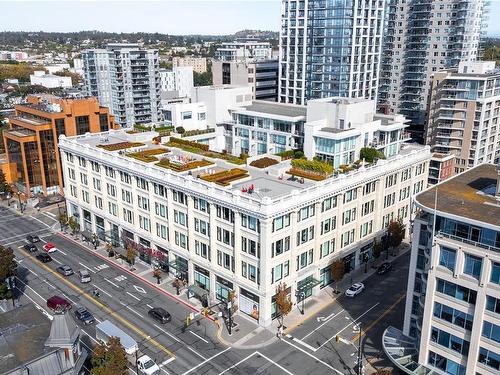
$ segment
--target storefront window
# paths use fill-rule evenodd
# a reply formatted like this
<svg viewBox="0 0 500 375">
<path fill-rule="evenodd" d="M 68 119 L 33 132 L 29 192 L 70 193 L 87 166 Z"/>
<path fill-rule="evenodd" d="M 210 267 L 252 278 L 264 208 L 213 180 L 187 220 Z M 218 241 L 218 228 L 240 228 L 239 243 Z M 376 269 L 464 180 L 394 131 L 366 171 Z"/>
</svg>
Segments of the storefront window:
<svg viewBox="0 0 500 375">
<path fill-rule="evenodd" d="M 216 276 L 216 299 L 220 301 L 227 301 L 229 297 L 229 294 L 233 288 L 233 284 L 230 282 L 218 276 Z"/>
<path fill-rule="evenodd" d="M 195 265 L 194 268 L 194 282 L 199 286 L 208 291 L 210 291 L 210 276 L 209 271 L 206 270 L 200 267 Z"/>
<path fill-rule="evenodd" d="M 239 307 L 240 311 L 248 315 L 257 320 L 259 319 L 259 297 L 252 293 L 247 291 L 240 287 L 240 302 Z"/>
<path fill-rule="evenodd" d="M 320 272 L 320 288 L 324 288 L 326 286 L 330 284 L 334 281 L 332 277 L 331 268 L 330 266 L 323 268 Z"/>
</svg>

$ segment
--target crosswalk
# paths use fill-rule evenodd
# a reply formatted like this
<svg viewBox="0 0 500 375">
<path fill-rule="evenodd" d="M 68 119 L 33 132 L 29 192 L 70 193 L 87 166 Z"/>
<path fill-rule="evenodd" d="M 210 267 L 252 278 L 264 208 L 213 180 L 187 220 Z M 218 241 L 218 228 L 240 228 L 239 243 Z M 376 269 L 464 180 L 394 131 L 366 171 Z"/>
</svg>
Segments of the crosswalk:
<svg viewBox="0 0 500 375">
<path fill-rule="evenodd" d="M 109 265 L 107 264 L 100 264 L 102 265 L 94 266 L 94 269 L 97 271 L 99 271 L 109 268 Z"/>
</svg>

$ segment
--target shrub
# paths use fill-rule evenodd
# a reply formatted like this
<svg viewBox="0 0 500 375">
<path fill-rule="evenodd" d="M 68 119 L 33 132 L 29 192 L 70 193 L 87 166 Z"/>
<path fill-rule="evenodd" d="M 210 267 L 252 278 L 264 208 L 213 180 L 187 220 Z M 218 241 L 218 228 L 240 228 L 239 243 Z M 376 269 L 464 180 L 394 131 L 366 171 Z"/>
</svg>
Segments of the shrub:
<svg viewBox="0 0 500 375">
<path fill-rule="evenodd" d="M 180 134 L 181 134 L 185 133 L 185 129 L 181 126 L 180 126 L 176 128 L 176 132 Z"/>
<path fill-rule="evenodd" d="M 316 181 L 321 181 L 325 179 L 327 177 L 324 175 L 313 172 L 299 169 L 295 168 L 290 169 L 287 173 L 291 175 L 305 178 Z"/>
<path fill-rule="evenodd" d="M 139 131 L 145 132 L 147 131 L 151 131 L 151 126 L 148 126 L 140 124 L 136 124 L 134 125 L 134 129 L 135 129 Z"/>
<path fill-rule="evenodd" d="M 276 160 L 268 157 L 263 157 L 263 158 L 256 160 L 252 161 L 249 165 L 257 168 L 264 168 L 280 163 Z"/>
<path fill-rule="evenodd" d="M 324 162 L 315 160 L 299 159 L 293 159 L 291 163 L 294 169 L 299 169 L 323 175 L 328 175 L 332 174 L 334 170 L 332 165 Z"/>
<path fill-rule="evenodd" d="M 279 156 L 284 160 L 290 159 L 294 157 L 294 150 L 287 150 L 279 153 L 274 154 L 278 156 Z"/>
<path fill-rule="evenodd" d="M 119 143 L 109 144 L 101 144 L 97 146 L 97 147 L 105 149 L 107 151 L 116 151 L 129 148 L 142 146 L 146 145 L 144 143 L 136 142 L 117 142 Z"/>
<path fill-rule="evenodd" d="M 231 182 L 248 176 L 248 171 L 243 169 L 235 168 L 230 170 L 226 170 L 212 174 L 207 174 L 200 176 L 201 179 L 208 182 L 213 182 L 219 185 L 228 186 Z"/>
<path fill-rule="evenodd" d="M 385 159 L 385 155 L 380 151 L 374 148 L 367 147 L 360 149 L 360 159 L 365 159 L 366 162 L 371 163 L 376 159 Z"/>
<path fill-rule="evenodd" d="M 193 136 L 215 132 L 215 128 L 209 128 L 211 129 L 197 130 L 185 131 L 182 135 L 182 137 L 186 137 Z"/>
<path fill-rule="evenodd" d="M 208 151 L 209 150 L 209 146 L 207 144 L 203 144 L 196 142 L 182 139 L 174 137 L 170 137 L 169 144 L 172 144 L 174 147 L 176 143 L 177 144 L 182 146 L 183 145 L 196 148 L 204 151 Z"/>
<path fill-rule="evenodd" d="M 293 156 L 294 159 L 300 159 L 304 157 L 304 155 L 303 151 L 299 150 L 295 150 Z"/>
</svg>

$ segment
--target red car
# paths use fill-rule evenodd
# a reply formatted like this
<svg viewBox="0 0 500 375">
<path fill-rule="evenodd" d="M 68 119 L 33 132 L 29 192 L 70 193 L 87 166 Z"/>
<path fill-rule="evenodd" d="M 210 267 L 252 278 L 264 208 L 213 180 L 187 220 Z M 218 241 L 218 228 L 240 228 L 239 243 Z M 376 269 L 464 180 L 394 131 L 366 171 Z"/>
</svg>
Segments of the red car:
<svg viewBox="0 0 500 375">
<path fill-rule="evenodd" d="M 57 251 L 58 250 L 53 243 L 48 242 L 43 246 L 43 250 L 48 253 L 53 253 Z"/>
<path fill-rule="evenodd" d="M 47 300 L 47 307 L 54 311 L 66 311 L 72 308 L 72 306 L 70 302 L 64 298 L 57 296 L 53 296 L 48 299 Z"/>
</svg>

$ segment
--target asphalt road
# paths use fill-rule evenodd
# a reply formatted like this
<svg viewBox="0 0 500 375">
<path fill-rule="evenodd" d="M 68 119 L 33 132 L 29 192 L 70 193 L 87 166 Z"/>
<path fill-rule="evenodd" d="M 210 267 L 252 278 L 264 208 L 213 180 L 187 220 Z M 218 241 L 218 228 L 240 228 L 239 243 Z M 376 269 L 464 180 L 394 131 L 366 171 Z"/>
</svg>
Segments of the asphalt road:
<svg viewBox="0 0 500 375">
<path fill-rule="evenodd" d="M 406 288 L 408 256 L 398 258 L 390 274 L 382 276 L 374 276 L 366 281 L 367 291 L 353 299 L 341 297 L 316 316 L 293 329 L 291 336 L 258 350 L 243 350 L 222 345 L 217 341 L 215 325 L 204 318 L 183 330 L 184 320 L 191 310 L 117 267 L 97 257 L 89 250 L 56 234 L 58 227 L 55 213 L 38 213 L 32 216 L 21 216 L 0 206 L 0 244 L 7 244 L 14 249 L 19 266 L 19 303 L 33 302 L 50 313 L 46 306 L 46 299 L 54 295 L 61 295 L 72 301 L 75 306 L 85 306 L 100 321 L 108 319 L 131 335 L 139 344 L 140 350 L 151 356 L 161 367 L 164 374 L 186 375 L 191 374 L 290 374 L 353 374 L 356 360 L 354 343 L 350 345 L 336 342 L 334 336 L 338 335 L 357 344 L 357 333 L 348 317 L 362 322 L 364 356 L 371 361 L 381 349 L 380 342 L 382 333 L 387 325 L 402 326 L 403 294 Z M 39 248 L 47 241 L 53 242 L 61 251 L 51 254 L 54 260 L 43 265 L 21 248 L 27 233 L 34 233 L 42 238 Z M 54 271 L 61 264 L 67 264 L 75 270 L 86 268 L 91 272 L 92 280 L 91 284 L 81 284 L 76 276 L 62 277 Z M 162 325 L 150 319 L 147 314 L 149 307 L 163 306 L 172 314 L 172 322 Z M 86 336 L 83 341 L 90 349 L 95 343 L 95 325 L 81 326 Z M 96 287 L 100 289 L 100 298 L 94 299 L 90 293 Z"/>
</svg>

